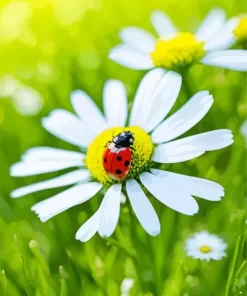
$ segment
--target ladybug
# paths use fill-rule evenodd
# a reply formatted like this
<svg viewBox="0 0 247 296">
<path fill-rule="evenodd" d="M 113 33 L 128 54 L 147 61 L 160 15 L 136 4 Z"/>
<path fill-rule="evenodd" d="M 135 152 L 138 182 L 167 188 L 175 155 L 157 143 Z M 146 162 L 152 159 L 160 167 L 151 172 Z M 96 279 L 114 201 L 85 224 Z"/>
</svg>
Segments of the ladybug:
<svg viewBox="0 0 247 296">
<path fill-rule="evenodd" d="M 108 175 L 114 180 L 123 180 L 127 175 L 131 167 L 132 155 L 133 146 L 134 140 L 134 134 L 129 131 L 125 131 L 120 133 L 116 136 L 110 141 L 106 145 L 106 149 L 103 155 L 102 160 L 103 166 Z"/>
</svg>

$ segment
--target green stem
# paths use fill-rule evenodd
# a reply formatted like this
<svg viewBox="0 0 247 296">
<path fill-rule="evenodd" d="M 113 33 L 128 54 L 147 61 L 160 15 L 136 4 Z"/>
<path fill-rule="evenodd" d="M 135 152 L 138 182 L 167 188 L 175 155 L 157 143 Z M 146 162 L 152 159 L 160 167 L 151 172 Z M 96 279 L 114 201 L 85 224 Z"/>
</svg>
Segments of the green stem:
<svg viewBox="0 0 247 296">
<path fill-rule="evenodd" d="M 67 288 L 67 284 L 65 279 L 60 279 L 61 285 L 60 292 L 60 296 L 67 296 L 68 294 L 67 290 L 68 290 Z"/>
<path fill-rule="evenodd" d="M 7 279 L 5 273 L 5 272 L 6 271 L 2 270 L 1 282 L 2 288 L 4 295 L 5 296 L 7 296 Z"/>
<path fill-rule="evenodd" d="M 229 294 L 230 289 L 231 287 L 232 281 L 234 274 L 235 269 L 238 256 L 239 250 L 241 239 L 240 235 L 238 238 L 234 252 L 233 258 L 229 274 L 227 281 L 226 287 L 225 296 L 228 296 Z"/>
<path fill-rule="evenodd" d="M 24 259 L 21 255 L 18 245 L 17 238 L 16 234 L 14 237 L 15 244 L 17 249 L 17 252 L 21 262 L 21 266 L 23 279 L 24 285 L 26 292 L 27 295 L 30 296 L 32 295 L 30 294 L 27 282 L 27 279 L 25 271 L 24 263 Z"/>
<path fill-rule="evenodd" d="M 236 280 L 241 274 L 241 273 L 245 266 L 247 261 L 245 260 L 241 265 L 237 271 L 235 276 Z"/>
<path fill-rule="evenodd" d="M 188 69 L 182 73 L 183 82 L 182 84 L 182 88 L 184 92 L 186 99 L 186 101 L 190 99 L 190 97 L 196 93 L 197 89 L 197 88 L 190 74 Z"/>
</svg>

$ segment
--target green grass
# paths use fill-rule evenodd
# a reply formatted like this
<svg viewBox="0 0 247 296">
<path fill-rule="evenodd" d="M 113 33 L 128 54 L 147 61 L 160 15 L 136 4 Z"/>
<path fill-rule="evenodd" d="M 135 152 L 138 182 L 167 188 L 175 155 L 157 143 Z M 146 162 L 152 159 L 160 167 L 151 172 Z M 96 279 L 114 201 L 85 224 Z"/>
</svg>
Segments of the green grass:
<svg viewBox="0 0 247 296">
<path fill-rule="evenodd" d="M 229 17 L 247 11 L 243 1 L 228 0 L 186 1 L 162 0 L 144 1 L 108 0 L 30 1 L 30 16 L 26 23 L 18 24 L 19 35 L 13 35 L 13 25 L 21 14 L 20 9 L 7 15 L 5 8 L 11 1 L 2 0 L 0 4 L 0 76 L 11 74 L 23 83 L 36 89 L 44 99 L 44 107 L 39 115 L 34 117 L 24 117 L 18 114 L 14 108 L 10 97 L 0 99 L 0 271 L 0 295 L 15 296 L 19 295 L 38 296 L 61 295 L 120 296 L 120 284 L 125 277 L 133 278 L 135 282 L 130 294 L 136 296 L 226 296 L 243 294 L 247 287 L 246 252 L 246 218 L 246 143 L 240 132 L 240 127 L 247 115 L 246 90 L 246 74 L 198 65 L 191 68 L 189 82 L 194 91 L 208 89 L 216 97 L 213 106 L 205 118 L 191 130 L 191 134 L 221 128 L 231 128 L 236 139 L 232 146 L 219 151 L 209 152 L 189 162 L 164 166 L 168 170 L 194 176 L 210 179 L 224 185 L 226 195 L 221 202 L 211 202 L 198 199 L 200 210 L 196 216 L 189 217 L 176 213 L 150 197 L 160 219 L 162 230 L 160 235 L 154 238 L 148 236 L 141 227 L 128 204 L 122 205 L 120 221 L 114 235 L 106 241 L 97 235 L 88 242 L 83 244 L 75 240 L 75 233 L 80 226 L 99 206 L 102 196 L 98 196 L 86 203 L 73 208 L 42 224 L 29 208 L 36 202 L 53 195 L 60 190 L 49 190 L 13 200 L 9 195 L 14 188 L 42 180 L 49 176 L 22 178 L 10 178 L 9 166 L 19 160 L 22 153 L 31 146 L 46 145 L 62 148 L 76 149 L 47 133 L 41 126 L 40 119 L 55 108 L 62 107 L 72 111 L 68 97 L 72 90 L 79 88 L 89 93 L 102 108 L 102 89 L 104 82 L 111 77 L 122 80 L 127 87 L 130 103 L 144 73 L 123 68 L 107 58 L 108 50 L 119 41 L 117 35 L 120 28 L 129 25 L 140 26 L 153 32 L 149 19 L 152 10 L 159 8 L 165 11 L 174 21 L 176 25 L 184 30 L 194 30 L 211 8 L 219 6 L 225 9 Z M 222 237 L 228 244 L 227 257 L 219 261 L 202 262 L 187 257 L 184 250 L 185 240 L 199 230 L 207 230 Z M 178 109 L 189 97 L 184 86 L 173 111 Z"/>
</svg>

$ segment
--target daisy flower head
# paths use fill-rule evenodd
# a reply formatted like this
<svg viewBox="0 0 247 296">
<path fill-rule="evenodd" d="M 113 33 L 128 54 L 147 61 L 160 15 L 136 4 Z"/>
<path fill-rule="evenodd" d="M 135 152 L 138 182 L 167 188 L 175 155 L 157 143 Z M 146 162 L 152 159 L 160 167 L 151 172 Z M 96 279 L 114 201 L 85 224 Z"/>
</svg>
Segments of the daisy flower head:
<svg viewBox="0 0 247 296">
<path fill-rule="evenodd" d="M 219 260 L 226 256 L 225 249 L 226 251 L 227 245 L 222 239 L 217 236 L 213 234 L 210 234 L 206 231 L 201 231 L 203 232 L 196 233 L 193 238 L 188 239 L 186 242 L 185 250 L 186 250 L 188 256 L 192 257 L 196 259 L 205 260 L 209 261 L 212 260 Z"/>
<path fill-rule="evenodd" d="M 237 39 L 235 40 L 241 43 L 242 42 L 246 42 L 247 40 L 247 14 L 242 14 L 244 15 L 241 15 L 232 19 L 233 24 L 235 25 L 233 29 L 233 33 L 235 38 Z"/>
<path fill-rule="evenodd" d="M 11 166 L 11 175 L 17 177 L 28 176 L 59 171 L 70 168 L 74 170 L 59 177 L 17 189 L 12 192 L 12 197 L 15 198 L 41 190 L 72 185 L 69 189 L 36 204 L 32 208 L 43 222 L 64 211 L 74 206 L 85 202 L 100 192 L 104 194 L 104 198 L 95 214 L 77 231 L 76 238 L 81 241 L 87 241 L 97 232 L 102 236 L 109 237 L 114 231 L 119 219 L 122 191 L 125 193 L 140 223 L 149 234 L 155 236 L 160 232 L 160 222 L 152 205 L 142 188 L 145 187 L 155 198 L 175 211 L 188 215 L 193 215 L 198 212 L 198 204 L 192 196 L 196 196 L 211 201 L 219 201 L 224 194 L 224 189 L 218 184 L 208 180 L 187 176 L 152 168 L 159 163 L 163 164 L 183 162 L 199 156 L 206 152 L 220 149 L 233 144 L 231 131 L 226 129 L 216 130 L 178 139 L 177 138 L 197 124 L 208 112 L 213 102 L 213 98 L 208 91 L 201 91 L 197 93 L 179 110 L 168 118 L 164 119 L 172 108 L 178 96 L 181 86 L 181 76 L 174 72 L 155 69 L 145 75 L 138 88 L 130 114 L 128 116 L 126 89 L 120 81 L 110 80 L 106 82 L 103 91 L 103 98 L 104 116 L 92 99 L 85 92 L 78 90 L 71 93 L 71 102 L 76 114 L 71 113 L 63 109 L 58 109 L 51 112 L 49 116 L 42 120 L 42 125 L 46 130 L 60 139 L 78 147 L 81 151 L 70 151 L 48 147 L 35 147 L 28 150 L 22 157 L 21 161 Z"/>
<path fill-rule="evenodd" d="M 229 48 L 234 45 L 236 44 L 243 45 L 247 42 L 247 14 L 242 14 L 240 15 L 232 18 L 227 21 L 223 27 L 219 30 L 217 34 L 218 36 L 218 40 L 215 40 L 215 43 L 216 47 L 220 44 L 225 44 L 227 48 Z M 240 53 L 245 51 L 238 51 Z M 246 59 L 245 62 L 244 61 L 242 62 L 246 63 Z M 211 48 L 214 49 L 214 47 Z"/>
<path fill-rule="evenodd" d="M 242 14 L 238 16 L 232 18 L 227 22 L 225 30 L 221 30 L 223 31 L 220 33 L 224 34 L 225 37 L 224 38 L 229 40 L 229 44 L 233 46 L 236 42 L 237 43 L 241 44 L 247 42 L 247 14 Z"/>
<path fill-rule="evenodd" d="M 225 32 L 225 34 L 229 34 L 230 37 L 227 37 L 230 39 L 231 36 L 232 43 L 243 43 L 247 41 L 247 14 L 242 14 L 233 18 L 228 21 L 227 26 L 228 31 Z"/>
<path fill-rule="evenodd" d="M 110 52 L 109 57 L 115 62 L 128 68 L 139 70 L 148 70 L 157 67 L 173 70 L 179 72 L 184 68 L 196 63 L 220 67 L 238 71 L 247 71 L 247 50 L 226 50 L 232 45 L 232 41 L 229 35 L 229 30 L 226 30 L 226 24 L 230 26 L 226 21 L 224 12 L 220 9 L 213 9 L 201 24 L 195 33 L 187 32 L 179 32 L 167 15 L 160 11 L 154 11 L 151 16 L 151 21 L 158 37 L 138 27 L 127 27 L 120 31 L 120 38 L 123 43 L 113 48 Z M 241 35 L 243 30 L 241 24 Z"/>
</svg>

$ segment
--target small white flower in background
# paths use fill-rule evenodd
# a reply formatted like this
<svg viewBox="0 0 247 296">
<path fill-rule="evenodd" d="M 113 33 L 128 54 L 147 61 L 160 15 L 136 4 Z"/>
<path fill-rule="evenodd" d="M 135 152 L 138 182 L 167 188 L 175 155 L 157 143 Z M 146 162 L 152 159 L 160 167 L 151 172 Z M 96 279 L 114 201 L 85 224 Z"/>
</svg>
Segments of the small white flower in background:
<svg viewBox="0 0 247 296">
<path fill-rule="evenodd" d="M 121 296 L 128 296 L 130 291 L 134 284 L 134 280 L 131 278 L 126 278 L 122 281 L 120 289 L 121 291 Z"/>
<path fill-rule="evenodd" d="M 219 34 L 224 36 L 224 39 L 228 41 L 230 46 L 234 45 L 236 43 L 242 43 L 247 41 L 247 14 L 243 14 L 238 16 L 237 16 L 230 19 L 222 29 L 219 33 Z"/>
<path fill-rule="evenodd" d="M 40 112 L 43 107 L 43 100 L 40 94 L 34 89 L 24 84 L 11 75 L 6 75 L 0 78 L 0 98 L 12 97 L 13 101 L 13 105 L 18 113 L 24 116 L 35 116 Z"/>
<path fill-rule="evenodd" d="M 35 90 L 29 87 L 20 87 L 15 93 L 13 97 L 13 101 L 15 108 L 19 114 L 23 115 L 24 116 L 34 116 L 38 114 L 41 110 L 43 107 L 43 101 L 39 93 Z"/>
<path fill-rule="evenodd" d="M 4 98 L 13 96 L 15 92 L 18 88 L 20 86 L 20 82 L 12 76 L 10 75 L 4 75 L 4 76 L 0 78 L 0 98 Z"/>
<path fill-rule="evenodd" d="M 129 117 L 128 114 L 128 102 L 124 85 L 119 81 L 113 80 L 107 81 L 104 87 L 103 96 L 104 116 L 93 101 L 85 92 L 77 90 L 71 94 L 71 102 L 75 111 L 76 115 L 62 109 L 53 110 L 49 116 L 42 120 L 42 125 L 48 132 L 65 141 L 82 149 L 85 152 L 71 151 L 49 147 L 35 147 L 30 149 L 21 157 L 21 161 L 11 167 L 11 176 L 21 177 L 59 171 L 70 168 L 78 168 L 59 177 L 17 189 L 12 192 L 12 197 L 16 198 L 41 190 L 74 185 L 74 186 L 56 195 L 36 204 L 32 208 L 43 222 L 74 206 L 85 202 L 103 190 L 107 189 L 100 207 L 96 212 L 77 232 L 76 238 L 83 242 L 88 240 L 97 232 L 104 237 L 109 237 L 114 231 L 117 225 L 120 213 L 121 192 L 125 189 L 132 208 L 142 226 L 150 235 L 154 236 L 160 233 L 160 223 L 157 215 L 151 203 L 142 188 L 143 186 L 156 198 L 162 203 L 174 210 L 186 215 L 195 215 L 199 209 L 198 204 L 193 195 L 211 201 L 220 201 L 224 193 L 223 187 L 215 182 L 199 178 L 187 176 L 162 170 L 150 168 L 150 164 L 161 163 L 175 163 L 187 161 L 202 155 L 207 151 L 217 150 L 233 144 L 233 137 L 230 130 L 224 129 L 215 130 L 187 137 L 178 138 L 193 127 L 206 115 L 213 103 L 213 98 L 208 91 L 201 91 L 195 94 L 184 106 L 171 116 L 164 120 L 176 102 L 181 86 L 182 81 L 181 76 L 171 71 L 167 72 L 160 69 L 155 69 L 145 75 L 138 88 Z M 107 142 L 113 140 L 113 134 L 122 134 L 125 126 L 134 136 L 131 165 L 126 179 L 114 181 L 105 170 L 102 161 Z M 125 162 L 118 162 L 123 166 Z"/>
<path fill-rule="evenodd" d="M 188 239 L 186 242 L 185 250 L 186 250 L 188 256 L 192 257 L 196 259 L 205 260 L 209 261 L 210 260 L 219 260 L 226 256 L 225 249 L 226 251 L 227 245 L 222 239 L 217 236 L 213 234 L 209 234 L 209 233 L 205 231 L 201 231 L 203 232 L 196 233 L 193 238 Z"/>
<path fill-rule="evenodd" d="M 247 145 L 247 119 L 242 125 L 240 129 L 241 134 L 242 134 L 245 139 Z"/>
<path fill-rule="evenodd" d="M 213 9 L 207 16 L 200 26 L 195 34 L 187 32 L 179 32 L 167 15 L 160 11 L 153 12 L 151 16 L 151 21 L 156 31 L 159 38 L 140 28 L 136 27 L 128 27 L 121 30 L 120 37 L 123 43 L 113 48 L 110 52 L 109 56 L 112 60 L 125 67 L 138 70 L 148 70 L 157 67 L 162 67 L 180 72 L 182 67 L 198 63 L 239 71 L 247 71 L 247 50 L 227 50 L 233 44 L 235 39 L 231 30 L 233 21 L 227 22 L 225 18 L 225 13 L 220 9 Z"/>
<path fill-rule="evenodd" d="M 237 43 L 241 44 L 242 43 L 247 42 L 247 14 L 244 14 L 237 16 L 230 19 L 224 24 L 218 32 L 217 35 L 218 39 L 216 43 L 215 42 L 217 48 L 218 45 L 225 45 L 225 48 L 229 48 L 233 46 L 233 45 Z M 235 50 L 236 53 L 240 53 L 245 51 L 243 51 Z M 243 59 L 243 63 L 246 63 L 246 59 Z M 232 56 L 233 60 L 234 56 Z M 231 52 L 233 53 L 232 49 Z"/>
</svg>

